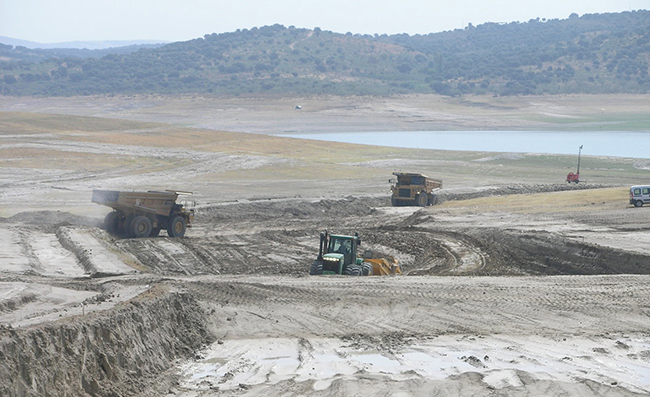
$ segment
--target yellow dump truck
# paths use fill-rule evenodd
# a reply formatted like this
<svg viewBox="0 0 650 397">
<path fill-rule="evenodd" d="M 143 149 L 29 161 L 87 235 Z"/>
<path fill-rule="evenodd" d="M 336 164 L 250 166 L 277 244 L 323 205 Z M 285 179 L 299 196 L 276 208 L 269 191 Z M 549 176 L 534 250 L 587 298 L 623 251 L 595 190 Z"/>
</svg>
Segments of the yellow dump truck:
<svg viewBox="0 0 650 397">
<path fill-rule="evenodd" d="M 114 210 L 107 214 L 104 221 L 105 230 L 113 234 L 125 237 L 157 237 L 161 230 L 165 229 L 170 237 L 184 237 L 187 228 L 191 227 L 194 217 L 194 210 L 195 202 L 186 200 L 177 203 L 178 195 L 191 195 L 191 192 L 171 191 L 172 190 L 160 191 L 134 192 L 103 190 L 93 190 L 92 202 L 110 207 Z"/>
<path fill-rule="evenodd" d="M 396 179 L 388 180 L 391 184 L 391 202 L 392 206 L 412 206 L 416 205 L 422 207 L 435 204 L 436 200 L 436 191 L 442 188 L 442 180 L 431 178 L 425 175 L 413 173 L 401 173 L 395 172 Z"/>
</svg>

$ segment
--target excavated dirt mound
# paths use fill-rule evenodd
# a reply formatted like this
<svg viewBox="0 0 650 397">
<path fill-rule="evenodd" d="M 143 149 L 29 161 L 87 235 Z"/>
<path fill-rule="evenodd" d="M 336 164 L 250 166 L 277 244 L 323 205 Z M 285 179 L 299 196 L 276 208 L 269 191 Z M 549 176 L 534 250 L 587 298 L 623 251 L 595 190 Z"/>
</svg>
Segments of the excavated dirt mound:
<svg viewBox="0 0 650 397">
<path fill-rule="evenodd" d="M 377 207 L 390 207 L 390 197 L 384 196 L 350 197 L 335 200 L 331 199 L 313 200 L 296 199 L 245 201 L 225 204 L 200 207 L 196 216 L 203 222 L 236 221 L 253 219 L 261 221 L 279 218 L 287 219 L 300 218 L 335 219 L 339 222 L 353 216 L 366 216 L 374 214 Z M 522 184 L 498 187 L 490 187 L 468 191 L 455 191 L 441 190 L 437 195 L 437 203 L 448 201 L 467 200 L 473 198 L 519 194 L 525 194 L 605 188 L 612 186 L 595 184 L 566 184 L 526 185 Z"/>
<path fill-rule="evenodd" d="M 153 377 L 168 368 L 175 359 L 191 357 L 195 351 L 213 340 L 206 328 L 206 313 L 202 311 L 199 304 L 191 295 L 180 293 L 170 293 L 165 287 L 154 287 L 145 294 L 111 311 L 71 318 L 23 330 L 16 330 L 5 326 L 0 331 L 0 396 L 56 396 L 71 395 L 110 396 L 133 395 L 150 386 Z"/>
<path fill-rule="evenodd" d="M 387 200 L 351 198 L 340 200 L 320 200 L 316 201 L 300 200 L 274 200 L 251 202 L 205 207 L 198 209 L 197 216 L 202 222 L 215 223 L 222 221 L 236 221 L 253 219 L 259 221 L 263 221 L 281 218 L 287 219 L 296 218 L 327 218 L 336 217 L 343 219 L 353 216 L 362 216 L 371 215 L 376 211 L 372 205 Z"/>
<path fill-rule="evenodd" d="M 37 211 L 33 212 L 21 212 L 10 217 L 6 218 L 0 217 L 0 222 L 5 223 L 16 223 L 36 225 L 50 225 L 65 224 L 84 225 L 97 227 L 101 226 L 102 222 L 101 220 L 76 215 L 62 211 Z"/>
</svg>

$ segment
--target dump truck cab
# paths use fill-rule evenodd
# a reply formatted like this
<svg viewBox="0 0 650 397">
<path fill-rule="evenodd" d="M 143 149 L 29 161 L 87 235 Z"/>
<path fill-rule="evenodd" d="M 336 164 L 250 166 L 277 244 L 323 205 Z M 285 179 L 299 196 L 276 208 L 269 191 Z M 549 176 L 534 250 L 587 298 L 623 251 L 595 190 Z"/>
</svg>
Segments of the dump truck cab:
<svg viewBox="0 0 650 397">
<path fill-rule="evenodd" d="M 410 173 L 403 173 L 395 172 L 396 179 L 388 180 L 391 184 L 391 202 L 392 206 L 396 206 L 415 205 L 423 207 L 434 204 L 436 200 L 435 192 L 442 187 L 442 180 L 434 179 L 422 174 Z"/>
</svg>

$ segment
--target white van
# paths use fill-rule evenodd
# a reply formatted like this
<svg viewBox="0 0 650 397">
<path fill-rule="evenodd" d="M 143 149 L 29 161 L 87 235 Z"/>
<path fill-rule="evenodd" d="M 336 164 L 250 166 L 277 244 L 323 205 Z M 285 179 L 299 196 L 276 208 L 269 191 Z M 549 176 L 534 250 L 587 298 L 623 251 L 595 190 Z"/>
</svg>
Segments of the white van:
<svg viewBox="0 0 650 397">
<path fill-rule="evenodd" d="M 637 207 L 641 207 L 644 203 L 650 204 L 650 185 L 641 185 L 637 186 L 632 186 L 630 189 L 630 198 L 629 202 Z"/>
</svg>

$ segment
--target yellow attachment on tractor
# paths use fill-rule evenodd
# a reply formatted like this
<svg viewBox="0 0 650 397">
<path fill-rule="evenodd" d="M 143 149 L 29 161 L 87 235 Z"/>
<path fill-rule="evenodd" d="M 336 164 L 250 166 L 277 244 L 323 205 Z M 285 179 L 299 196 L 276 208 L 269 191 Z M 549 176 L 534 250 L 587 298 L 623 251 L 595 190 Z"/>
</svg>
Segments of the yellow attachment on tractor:
<svg viewBox="0 0 650 397">
<path fill-rule="evenodd" d="M 401 267 L 396 259 L 390 257 L 388 258 L 382 258 L 372 259 L 364 258 L 363 260 L 364 262 L 372 264 L 373 268 L 372 275 L 390 275 L 401 274 Z"/>
</svg>

